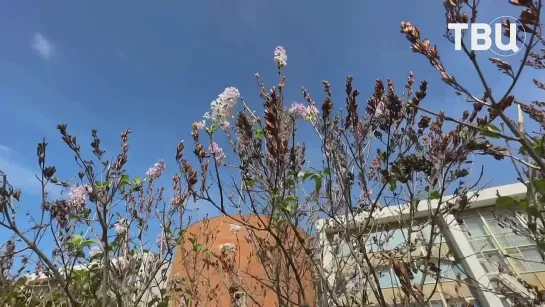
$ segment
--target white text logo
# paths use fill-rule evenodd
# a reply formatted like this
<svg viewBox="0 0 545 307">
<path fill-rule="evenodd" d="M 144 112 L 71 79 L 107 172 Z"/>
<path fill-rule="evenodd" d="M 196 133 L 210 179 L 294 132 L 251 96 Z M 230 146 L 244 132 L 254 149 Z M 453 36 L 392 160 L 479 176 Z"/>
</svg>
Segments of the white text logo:
<svg viewBox="0 0 545 307">
<path fill-rule="evenodd" d="M 470 29 L 470 50 L 477 51 L 489 50 L 499 56 L 511 56 L 517 54 L 521 49 L 517 43 L 518 42 L 522 45 L 524 44 L 517 40 L 517 28 L 522 25 L 516 18 L 509 16 L 503 16 L 496 18 L 489 24 L 483 23 L 474 23 L 470 25 L 462 23 L 449 23 L 447 28 L 454 31 L 455 50 L 462 50 L 462 30 Z M 509 21 L 509 33 L 508 42 L 506 43 L 502 40 L 504 36 L 502 32 L 503 28 L 501 22 L 503 18 Z M 526 42 L 526 33 L 523 31 L 523 42 Z M 493 39 L 491 36 L 493 30 L 494 32 Z"/>
</svg>

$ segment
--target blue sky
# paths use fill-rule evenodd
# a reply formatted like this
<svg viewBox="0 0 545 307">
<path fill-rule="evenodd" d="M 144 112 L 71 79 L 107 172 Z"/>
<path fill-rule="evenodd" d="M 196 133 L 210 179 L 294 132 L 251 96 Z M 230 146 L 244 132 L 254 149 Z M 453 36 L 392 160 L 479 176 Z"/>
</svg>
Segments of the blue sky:
<svg viewBox="0 0 545 307">
<path fill-rule="evenodd" d="M 24 189 L 22 204 L 36 209 L 38 185 L 32 178 L 36 169 L 35 146 L 44 136 L 50 144 L 49 159 L 66 179 L 74 174 L 73 159 L 55 129 L 57 123 L 65 123 L 82 144 L 90 144 L 90 129 L 97 128 L 110 157 L 119 149 L 119 134 L 128 127 L 132 130 L 129 169 L 134 173 L 143 175 L 149 166 L 162 157 L 172 167 L 176 143 L 185 138 L 190 145 L 190 125 L 208 110 L 209 104 L 227 86 L 236 86 L 248 102 L 259 108 L 260 103 L 254 75 L 258 71 L 270 87 L 276 80 L 272 52 L 278 44 L 288 50 L 287 82 L 288 90 L 287 103 L 302 99 L 299 88 L 304 85 L 318 102 L 322 96 L 321 80 L 328 79 L 332 84 L 338 107 L 344 105 L 342 90 L 346 76 L 351 73 L 355 78 L 355 85 L 362 93 L 361 106 L 372 92 L 375 78 L 391 77 L 401 91 L 408 71 L 414 71 L 417 82 L 425 78 L 430 82 L 426 106 L 455 115 L 470 106 L 457 98 L 443 83 L 424 58 L 412 53 L 406 40 L 399 32 L 400 21 L 408 20 L 420 26 L 423 34 L 438 45 L 447 69 L 471 89 L 481 90 L 467 59 L 442 37 L 444 28 L 442 1 L 375 1 L 350 0 L 340 1 L 237 0 L 163 1 L 120 0 L 114 1 L 56 1 L 0 0 L 0 92 L 2 112 L 0 148 L 0 167 L 9 173 L 13 184 Z M 510 163 L 478 159 L 478 163 L 485 164 L 486 179 L 497 185 L 515 181 Z M 505 1 L 481 0 L 482 20 L 488 22 L 500 15 L 518 15 L 517 9 Z M 492 65 L 482 62 L 496 93 L 505 88 L 507 79 L 498 73 Z M 519 98 L 529 100 L 536 94 L 528 85 L 516 89 Z M 531 75 L 526 74 L 522 81 L 527 85 Z M 484 53 L 481 58 L 492 56 Z"/>
</svg>

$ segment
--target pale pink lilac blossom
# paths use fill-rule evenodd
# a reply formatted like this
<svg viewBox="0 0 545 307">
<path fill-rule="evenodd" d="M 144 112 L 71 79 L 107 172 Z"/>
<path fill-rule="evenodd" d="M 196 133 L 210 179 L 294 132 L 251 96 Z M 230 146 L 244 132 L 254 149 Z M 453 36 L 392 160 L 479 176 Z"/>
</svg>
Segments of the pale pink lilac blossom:
<svg viewBox="0 0 545 307">
<path fill-rule="evenodd" d="M 302 103 L 293 103 L 291 107 L 288 109 L 288 113 L 294 117 L 295 118 L 305 118 L 307 114 L 308 110 L 306 106 Z"/>
<path fill-rule="evenodd" d="M 126 220 L 124 219 L 120 219 L 115 225 L 115 230 L 118 236 L 119 235 L 123 235 L 127 233 L 128 229 L 128 225 Z"/>
<path fill-rule="evenodd" d="M 234 87 L 227 87 L 211 104 L 211 111 L 205 113 L 203 117 L 212 121 L 212 123 L 217 125 L 222 128 L 228 125 L 229 119 L 233 117 L 234 113 L 234 108 L 237 102 L 240 97 L 240 93 L 238 89 Z"/>
<path fill-rule="evenodd" d="M 157 242 L 158 246 L 161 250 L 165 251 L 169 249 L 173 249 L 176 247 L 177 243 L 173 236 L 169 233 L 160 233 L 157 238 Z"/>
<path fill-rule="evenodd" d="M 205 128 L 206 126 L 206 121 L 204 120 L 200 121 L 195 121 L 193 124 L 193 126 L 199 130 L 201 130 Z"/>
<path fill-rule="evenodd" d="M 274 60 L 278 67 L 278 68 L 282 68 L 286 66 L 287 64 L 287 53 L 285 48 L 281 46 L 279 46 L 275 48 L 274 55 Z"/>
<path fill-rule="evenodd" d="M 224 253 L 235 252 L 236 250 L 236 245 L 232 243 L 226 243 L 219 245 L 220 250 Z"/>
<path fill-rule="evenodd" d="M 77 184 L 75 185 L 74 185 L 69 193 L 69 196 L 71 200 L 71 202 L 77 206 L 81 206 L 84 205 L 88 197 L 92 191 L 92 187 L 88 184 Z"/>
<path fill-rule="evenodd" d="M 307 107 L 307 114 L 306 119 L 310 121 L 311 121 L 315 120 L 320 112 L 319 111 L 315 105 L 311 105 Z"/>
<path fill-rule="evenodd" d="M 288 113 L 297 119 L 305 119 L 311 121 L 312 121 L 316 118 L 319 113 L 318 109 L 313 105 L 306 106 L 302 103 L 297 103 L 297 102 L 292 104 L 292 106 L 288 109 Z"/>
<path fill-rule="evenodd" d="M 216 161 L 216 162 L 220 164 L 223 163 L 223 162 L 226 157 L 226 156 L 222 148 L 215 142 L 211 142 L 209 146 L 209 150 L 212 156 Z"/>
<path fill-rule="evenodd" d="M 232 224 L 230 226 L 230 232 L 235 233 L 239 233 L 241 231 L 241 227 L 240 225 Z"/>
<path fill-rule="evenodd" d="M 146 173 L 146 175 L 152 179 L 156 179 L 160 177 L 166 170 L 167 165 L 162 161 L 164 160 L 160 160 L 157 162 L 151 168 L 150 167 Z"/>
</svg>

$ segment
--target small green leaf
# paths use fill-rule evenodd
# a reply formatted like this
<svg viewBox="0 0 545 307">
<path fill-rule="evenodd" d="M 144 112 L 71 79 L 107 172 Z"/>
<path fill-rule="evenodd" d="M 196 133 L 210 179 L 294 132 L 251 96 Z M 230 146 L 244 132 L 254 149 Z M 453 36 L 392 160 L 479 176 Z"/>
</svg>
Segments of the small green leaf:
<svg viewBox="0 0 545 307">
<path fill-rule="evenodd" d="M 75 246 L 79 246 L 81 245 L 83 241 L 83 237 L 80 235 L 74 235 L 72 239 L 72 241 L 74 245 Z"/>
<path fill-rule="evenodd" d="M 95 240 L 83 240 L 85 241 L 81 242 L 80 246 L 83 247 L 90 246 L 98 242 Z"/>
<path fill-rule="evenodd" d="M 331 176 L 331 172 L 330 168 L 325 168 L 324 170 L 324 174 L 328 176 Z"/>
<path fill-rule="evenodd" d="M 317 194 L 320 190 L 322 186 L 322 179 L 319 175 L 315 175 L 314 177 L 315 183 L 315 191 Z"/>
<path fill-rule="evenodd" d="M 500 129 L 491 123 L 488 123 L 486 126 L 486 127 L 489 131 L 493 131 L 500 132 Z"/>
<path fill-rule="evenodd" d="M 529 206 L 526 208 L 526 212 L 531 216 L 538 218 L 540 217 L 540 213 L 536 206 Z"/>
<path fill-rule="evenodd" d="M 308 170 L 301 172 L 303 173 L 302 178 L 303 182 L 307 180 L 307 179 L 315 174 L 312 170 Z"/>
<path fill-rule="evenodd" d="M 134 185 L 138 185 L 142 182 L 141 178 L 137 177 L 134 179 Z"/>
<path fill-rule="evenodd" d="M 391 191 L 395 191 L 397 187 L 397 183 L 395 179 L 390 179 L 389 181 L 390 189 Z"/>
<path fill-rule="evenodd" d="M 491 131 L 487 130 L 482 130 L 481 133 L 482 136 L 488 137 L 496 139 L 499 139 L 500 137 L 498 133 L 496 132 Z"/>
<path fill-rule="evenodd" d="M 123 188 L 125 185 L 130 184 L 129 175 L 125 174 L 121 177 L 121 179 L 119 185 L 120 188 Z"/>
<path fill-rule="evenodd" d="M 265 135 L 263 129 L 259 128 L 256 128 L 255 130 L 255 134 L 256 138 L 260 140 L 264 138 Z"/>
<path fill-rule="evenodd" d="M 537 180 L 534 180 L 532 181 L 533 185 L 536 189 L 537 191 L 542 193 L 543 192 L 545 191 L 545 179 L 541 179 Z"/>
<path fill-rule="evenodd" d="M 441 195 L 438 191 L 434 190 L 433 190 L 429 192 L 429 199 L 432 200 L 438 199 L 442 196 Z"/>
<path fill-rule="evenodd" d="M 284 197 L 284 201 L 287 202 L 296 202 L 298 201 L 297 197 L 296 197 L 292 195 L 287 195 L 289 196 Z"/>
<path fill-rule="evenodd" d="M 496 201 L 496 206 L 500 207 L 504 207 L 514 205 L 519 205 L 519 202 L 515 199 L 513 197 L 507 196 L 499 196 Z"/>
<path fill-rule="evenodd" d="M 287 212 L 291 212 L 293 208 L 293 207 L 286 202 L 282 202 L 277 206 L 281 209 Z"/>
</svg>

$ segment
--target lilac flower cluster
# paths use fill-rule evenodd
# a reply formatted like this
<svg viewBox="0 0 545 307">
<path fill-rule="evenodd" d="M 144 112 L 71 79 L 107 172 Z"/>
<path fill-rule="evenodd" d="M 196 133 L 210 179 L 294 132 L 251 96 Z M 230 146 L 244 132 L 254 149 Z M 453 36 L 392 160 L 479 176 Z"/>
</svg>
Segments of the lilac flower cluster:
<svg viewBox="0 0 545 307">
<path fill-rule="evenodd" d="M 120 219 L 115 225 L 115 230 L 118 236 L 123 235 L 127 233 L 128 229 L 128 224 L 126 220 L 124 219 Z"/>
<path fill-rule="evenodd" d="M 158 236 L 156 241 L 158 245 L 159 248 L 163 251 L 165 251 L 169 249 L 173 249 L 176 247 L 177 243 L 173 236 L 169 233 L 164 234 L 166 233 L 161 232 Z"/>
<path fill-rule="evenodd" d="M 156 179 L 160 177 L 166 170 L 167 165 L 162 161 L 164 160 L 160 160 L 157 162 L 151 168 L 150 167 L 146 173 L 146 175 L 152 179 Z"/>
<path fill-rule="evenodd" d="M 218 97 L 218 98 L 211 103 L 211 111 L 205 113 L 203 117 L 212 121 L 212 123 L 217 125 L 221 128 L 229 127 L 229 119 L 233 116 L 234 112 L 234 108 L 237 102 L 240 97 L 240 93 L 238 89 L 234 87 L 227 87 Z"/>
<path fill-rule="evenodd" d="M 284 47 L 280 46 L 279 46 L 275 48 L 274 55 L 274 60 L 278 67 L 278 68 L 282 68 L 286 66 L 287 64 L 287 53 Z"/>
<path fill-rule="evenodd" d="M 306 106 L 302 103 L 293 103 L 291 107 L 288 109 L 288 113 L 294 117 L 294 118 L 310 120 L 314 120 L 317 116 L 319 113 L 318 109 L 313 105 Z"/>
<path fill-rule="evenodd" d="M 239 233 L 241 229 L 241 226 L 240 225 L 232 224 L 230 226 L 230 232 L 235 233 Z"/>
<path fill-rule="evenodd" d="M 69 196 L 72 204 L 78 207 L 84 205 L 88 197 L 92 191 L 92 187 L 88 184 L 77 184 L 75 185 L 74 185 L 69 193 Z"/>
<path fill-rule="evenodd" d="M 226 157 L 226 156 L 222 148 L 215 142 L 211 142 L 208 148 L 211 154 L 217 162 L 219 164 L 223 163 L 223 162 Z"/>
<path fill-rule="evenodd" d="M 220 245 L 219 246 L 219 247 L 222 253 L 236 252 L 236 245 L 232 243 L 225 243 Z"/>
</svg>

